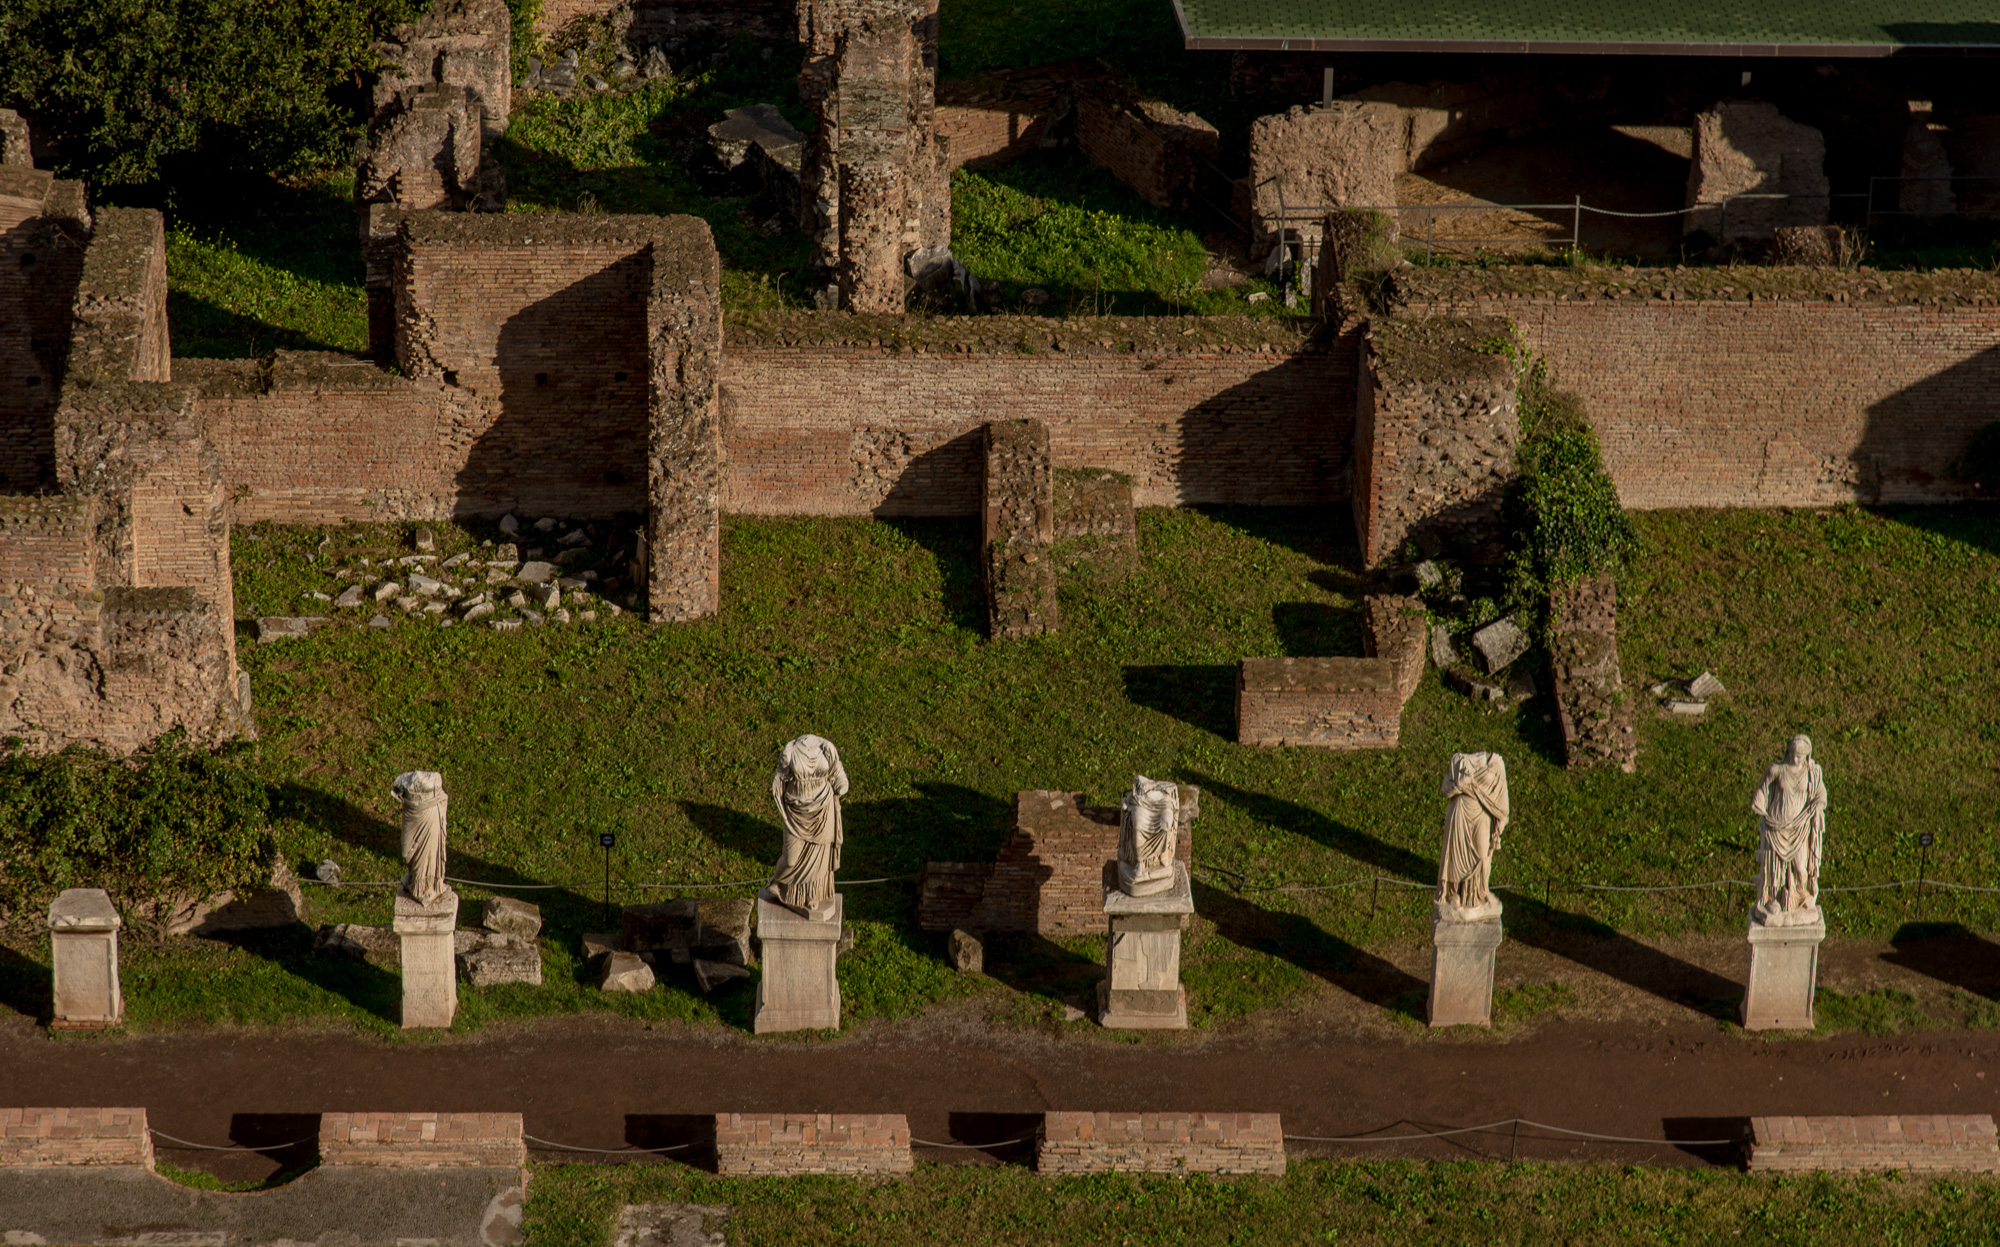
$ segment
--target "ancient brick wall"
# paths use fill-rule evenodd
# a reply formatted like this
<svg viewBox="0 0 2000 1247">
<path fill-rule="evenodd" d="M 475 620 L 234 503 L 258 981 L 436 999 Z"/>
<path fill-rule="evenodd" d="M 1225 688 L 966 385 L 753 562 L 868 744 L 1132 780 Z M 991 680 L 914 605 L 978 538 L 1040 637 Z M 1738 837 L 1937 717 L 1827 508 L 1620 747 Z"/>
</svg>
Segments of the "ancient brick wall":
<svg viewBox="0 0 2000 1247">
<path fill-rule="evenodd" d="M 0 165 L 0 492 L 29 492 L 51 484 L 54 472 L 52 419 L 68 348 L 75 290 L 91 222 L 83 207 L 80 183 L 60 181 L 26 164 Z"/>
<path fill-rule="evenodd" d="M 1580 767 L 1614 761 L 1627 771 L 1635 770 L 1637 749 L 1632 700 L 1623 692 L 1616 637 L 1617 601 L 1615 581 L 1606 574 L 1554 592 L 1551 597 L 1550 644 L 1553 681 L 1568 766 Z"/>
<path fill-rule="evenodd" d="M 1027 417 L 1046 424 L 1055 467 L 1103 467 L 1132 477 L 1133 502 L 1141 506 L 1198 504 L 1311 505 L 1345 496 L 1343 471 L 1351 443 L 1352 342 L 1316 343 L 1292 331 L 1226 321 L 1188 326 L 1194 333 L 1133 349 L 1135 323 L 1111 318 L 1050 322 L 1036 318 L 985 317 L 947 323 L 966 336 L 957 346 L 909 349 L 890 346 L 883 318 L 771 317 L 761 332 L 732 324 L 726 333 L 721 382 L 728 470 L 723 506 L 730 512 L 766 514 L 974 515 L 980 507 L 981 424 Z M 814 341 L 823 329 L 845 340 Z"/>
<path fill-rule="evenodd" d="M 908 1122 L 903 1114 L 719 1113 L 715 1117 L 717 1171 L 724 1176 L 774 1176 L 834 1173 L 910 1173 L 913 1169 Z"/>
<path fill-rule="evenodd" d="M 1053 934 L 1092 934 L 1104 931 L 1103 896 L 1117 852 L 1120 825 L 1117 807 L 1088 807 L 1081 793 L 1032 790 L 1015 794 L 1011 835 L 993 863 L 928 863 L 920 886 L 919 925 L 928 930 L 965 929 Z M 1199 816 L 1200 789 L 1181 784 L 1177 861 L 1191 862 L 1193 821 Z"/>
<path fill-rule="evenodd" d="M 1001 71 L 974 78 L 936 84 L 934 126 L 951 170 L 963 166 L 978 168 L 1005 163 L 1035 150 L 1048 133 L 1048 127 L 1058 104 L 1078 75 L 1101 71 L 1100 63 L 1088 60 L 1073 60 L 1035 68 Z"/>
<path fill-rule="evenodd" d="M 1219 158 L 1219 136 L 1214 126 L 1195 114 L 1182 112 L 1159 101 L 1142 98 L 1117 78 L 1108 76 L 1079 82 L 1075 88 L 1076 116 L 1075 138 L 1079 151 L 1092 163 L 1112 173 L 1155 207 L 1185 211 L 1194 205 L 1197 183 Z"/>
<path fill-rule="evenodd" d="M 1387 659 L 1393 673 L 1399 700 L 1406 705 L 1420 683 L 1428 654 L 1428 619 L 1422 602 L 1415 598 L 1398 595 L 1374 595 L 1364 598 L 1364 652 L 1369 657 Z"/>
<path fill-rule="evenodd" d="M 721 415 L 717 389 L 722 346 L 719 259 L 707 225 L 694 217 L 678 217 L 662 223 L 651 249 L 651 283 L 646 304 L 647 351 L 648 607 L 652 622 L 688 620 L 715 614 L 720 602 L 719 514 L 722 500 Z"/>
<path fill-rule="evenodd" d="M 1114 1172 L 1215 1173 L 1284 1175 L 1286 1166 L 1281 1119 L 1276 1113 L 1048 1112 L 1037 1132 L 1036 1170 L 1044 1175 Z"/>
<path fill-rule="evenodd" d="M 1268 746 L 1311 746 L 1339 750 L 1391 748 L 1398 743 L 1403 702 L 1389 658 L 1251 658 L 1240 661 L 1236 705 L 1238 743 Z"/>
<path fill-rule="evenodd" d="M 1994 1120 L 1990 1114 L 1888 1116 L 1752 1117 L 1748 1168 L 1753 1172 L 1846 1172 L 1893 1169 L 1915 1172 L 2000 1172 L 2000 1153 Z"/>
<path fill-rule="evenodd" d="M 514 1113 L 367 1112 L 345 1113 L 322 1113 L 319 1132 L 320 1163 L 331 1166 L 409 1168 L 472 1167 L 520 1167 L 526 1162 L 522 1115 Z"/>
<path fill-rule="evenodd" d="M 1499 507 L 1506 484 L 1515 476 L 1518 433 L 1514 369 L 1506 356 L 1480 349 L 1483 343 L 1506 332 L 1502 321 L 1437 318 L 1411 321 L 1379 320 L 1370 325 L 1357 395 L 1356 488 L 1350 499 L 1366 565 L 1396 560 L 1406 542 L 1427 531 L 1451 546 L 1479 546 L 1499 537 Z"/>
<path fill-rule="evenodd" d="M 990 637 L 1012 639 L 1054 631 L 1058 625 L 1057 586 L 1052 548 L 1054 541 L 1054 484 L 1046 425 L 1034 420 L 995 421 L 984 427 L 982 542 Z"/>
<path fill-rule="evenodd" d="M 152 1170 L 155 1159 L 145 1108 L 69 1108 L 0 1108 L 0 1167 L 47 1167 L 73 1165 L 139 1165 Z"/>
<path fill-rule="evenodd" d="M 1762 269 L 1618 272 L 1608 280 L 1589 274 L 1548 274 L 1522 290 L 1489 275 L 1415 276 L 1409 311 L 1508 317 L 1529 349 L 1548 354 L 1555 383 L 1581 395 L 1623 504 L 1628 508 L 1817 506 L 1957 500 L 1972 492 L 1952 471 L 1975 430 L 2000 417 L 2000 279 L 1990 274 L 1896 274 Z"/>
</svg>

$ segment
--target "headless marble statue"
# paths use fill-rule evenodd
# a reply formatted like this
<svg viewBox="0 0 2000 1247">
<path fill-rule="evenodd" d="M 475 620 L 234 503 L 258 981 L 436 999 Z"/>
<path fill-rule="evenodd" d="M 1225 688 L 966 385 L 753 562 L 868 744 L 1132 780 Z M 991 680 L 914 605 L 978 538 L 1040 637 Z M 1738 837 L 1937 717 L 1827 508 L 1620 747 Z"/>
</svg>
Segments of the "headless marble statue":
<svg viewBox="0 0 2000 1247">
<path fill-rule="evenodd" d="M 1438 917 L 1458 921 L 1478 921 L 1500 914 L 1501 905 L 1488 888 L 1493 854 L 1498 850 L 1509 815 L 1509 797 L 1504 759 L 1497 753 L 1452 754 L 1442 789 L 1447 806 L 1441 853 L 1439 887 L 1435 908 Z"/>
<path fill-rule="evenodd" d="M 1134 897 L 1156 895 L 1172 890 L 1176 880 L 1175 857 L 1178 846 L 1180 786 L 1172 781 L 1155 781 L 1139 775 L 1123 799 L 1117 869 L 1119 890 Z"/>
<path fill-rule="evenodd" d="M 441 774 L 429 771 L 413 771 L 400 774 L 392 784 L 391 792 L 402 805 L 401 857 L 410 867 L 399 888 L 425 907 L 434 904 L 449 890 L 445 876 L 447 794 L 443 791 Z"/>
<path fill-rule="evenodd" d="M 839 868 L 844 837 L 840 800 L 849 792 L 849 782 L 834 744 L 810 733 L 784 744 L 772 781 L 772 793 L 784 825 L 782 853 L 766 890 L 766 898 L 808 918 L 829 912 L 834 893 L 834 873 Z"/>
</svg>

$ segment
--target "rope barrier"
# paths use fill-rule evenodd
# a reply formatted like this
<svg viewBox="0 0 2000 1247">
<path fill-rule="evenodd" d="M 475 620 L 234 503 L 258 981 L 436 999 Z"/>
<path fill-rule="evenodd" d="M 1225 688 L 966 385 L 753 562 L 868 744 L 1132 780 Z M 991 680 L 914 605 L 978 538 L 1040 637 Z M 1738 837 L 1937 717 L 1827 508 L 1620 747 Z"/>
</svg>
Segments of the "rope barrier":
<svg viewBox="0 0 2000 1247">
<path fill-rule="evenodd" d="M 574 1152 L 611 1155 L 621 1155 L 639 1153 L 653 1154 L 683 1150 L 696 1146 L 695 1142 L 690 1142 L 654 1148 L 640 1148 L 629 1145 L 623 1148 L 611 1149 L 584 1147 L 565 1144 L 542 1139 L 524 1134 L 522 1139 L 539 1146 Z"/>
<path fill-rule="evenodd" d="M 189 1149 L 226 1152 L 240 1151 L 257 1152 L 279 1151 L 309 1143 L 317 1143 L 317 1137 L 298 1140 L 284 1144 L 257 1146 L 235 1144 L 223 1146 L 210 1145 L 184 1140 L 149 1127 L 149 1133 L 157 1138 L 167 1140 L 171 1143 Z"/>
<path fill-rule="evenodd" d="M 1616 885 L 1557 878 L 1490 884 L 1490 890 L 1530 893 L 1553 885 L 1564 889 L 1624 893 L 1665 893 L 1720 888 L 1757 888 L 1756 880 L 1723 879 L 1676 885 Z M 1229 875 L 1244 882 L 1223 884 L 1238 892 L 1309 892 L 1341 890 L 1372 884 L 1385 884 L 1423 890 L 1435 888 L 1435 883 L 1382 875 L 1372 875 L 1338 883 L 1317 885 L 1295 884 L 1251 885 L 1244 874 L 1218 867 L 1202 867 L 1191 872 L 1198 876 L 1214 873 Z M 1845 894 L 1919 886 L 1977 893 L 2000 893 L 2000 887 L 1965 884 L 1927 878 L 1915 878 L 1867 885 L 1822 886 L 1819 891 L 1824 894 Z"/>
<path fill-rule="evenodd" d="M 571 889 L 586 893 L 602 881 L 594 880 L 577 884 L 505 884 L 446 876 L 447 882 L 492 890 L 550 890 Z M 770 882 L 767 877 L 719 883 L 648 883 L 619 880 L 622 887 L 644 889 L 703 890 L 756 886 L 760 887 Z M 305 875 L 299 882 L 332 887 L 396 887 L 402 880 L 325 880 Z M 914 881 L 922 877 L 918 874 L 864 879 L 836 879 L 837 884 L 843 887 Z"/>
<path fill-rule="evenodd" d="M 1285 1141 L 1337 1143 L 1377 1143 L 1434 1139 L 1522 1126 L 1551 1131 L 1564 1135 L 1596 1141 L 1637 1144 L 1681 1146 L 1720 1146 L 1740 1143 L 1740 1138 L 1688 1140 L 1618 1136 L 1569 1129 L 1519 1118 L 1510 1118 L 1477 1126 L 1437 1131 L 1387 1136 L 1364 1135 L 1354 1136 L 1312 1136 L 1284 1134 Z"/>
<path fill-rule="evenodd" d="M 1034 1136 L 1025 1136 L 1020 1138 L 990 1143 L 943 1143 L 913 1138 L 909 1141 L 914 1145 L 947 1149 L 968 1149 L 973 1150 L 1004 1147 L 1031 1141 Z"/>
</svg>

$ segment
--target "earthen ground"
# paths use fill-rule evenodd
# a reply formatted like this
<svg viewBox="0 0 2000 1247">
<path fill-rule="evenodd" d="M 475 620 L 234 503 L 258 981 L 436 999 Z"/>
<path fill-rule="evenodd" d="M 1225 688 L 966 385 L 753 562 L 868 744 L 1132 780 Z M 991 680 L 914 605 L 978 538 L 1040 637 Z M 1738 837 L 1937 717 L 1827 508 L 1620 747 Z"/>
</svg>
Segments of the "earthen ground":
<svg viewBox="0 0 2000 1247">
<path fill-rule="evenodd" d="M 1321 973 L 1288 1006 L 1243 1021 L 1174 1034 L 1110 1034 L 1087 1022 L 1019 1024 L 1021 997 L 996 988 L 909 1021 L 864 1023 L 834 1040 L 647 1025 L 600 1016 L 494 1026 L 477 1034 L 388 1043 L 339 1031 L 192 1027 L 137 1036 L 48 1037 L 20 1014 L 0 1020 L 0 1105 L 145 1105 L 154 1128 L 190 1141 L 270 1144 L 313 1135 L 312 1113 L 348 1110 L 522 1111 L 529 1135 L 583 1147 L 661 1146 L 700 1135 L 714 1111 L 903 1112 L 921 1141 L 993 1142 L 1023 1137 L 1045 1109 L 1274 1111 L 1292 1135 L 1398 1134 L 1519 1118 L 1634 1139 L 1734 1137 L 1752 1114 L 2000 1113 L 2000 1032 L 1949 1027 L 1896 1035 L 1758 1036 L 1726 1025 L 1748 959 L 1744 942 L 1722 938 L 1661 943 L 1595 938 L 1533 946 L 1511 938 L 1500 950 L 1500 990 L 1561 982 L 1570 996 L 1547 1013 L 1486 1031 L 1428 1032 L 1418 1024 L 1429 949 L 1415 942 Z M 1974 935 L 1894 946 L 1836 939 L 1825 947 L 1821 987 L 1846 993 L 1893 987 L 1927 1006 L 2000 996 L 2000 948 Z M 1583 1160 L 1656 1165 L 1735 1164 L 1734 1148 L 1593 1142 L 1526 1128 L 1394 1144 L 1293 1144 L 1302 1156 Z M 161 1140 L 161 1158 L 233 1181 L 256 1180 L 311 1156 L 184 1151 Z M 918 1152 L 926 1159 L 964 1163 L 1023 1163 L 1024 1147 Z M 530 1144 L 541 1160 L 607 1160 Z"/>
</svg>

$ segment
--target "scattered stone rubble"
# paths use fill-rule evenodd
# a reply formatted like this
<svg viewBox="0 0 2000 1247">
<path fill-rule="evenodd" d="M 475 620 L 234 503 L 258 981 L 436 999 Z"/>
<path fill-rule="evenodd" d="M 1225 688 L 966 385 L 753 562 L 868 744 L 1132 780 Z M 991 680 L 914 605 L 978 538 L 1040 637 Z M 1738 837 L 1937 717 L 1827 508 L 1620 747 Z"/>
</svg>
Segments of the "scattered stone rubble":
<svg viewBox="0 0 2000 1247">
<path fill-rule="evenodd" d="M 477 988 L 509 984 L 543 985 L 543 974 L 538 938 L 542 922 L 539 907 L 513 898 L 493 897 L 484 904 L 478 929 L 454 931 L 454 954 L 459 976 Z M 391 927 L 347 923 L 322 925 L 315 939 L 314 952 L 322 957 L 357 960 L 385 969 L 399 969 L 401 962 L 401 940 Z"/>
<path fill-rule="evenodd" d="M 682 899 L 624 907 L 621 916 L 621 929 L 618 933 L 585 934 L 580 952 L 587 963 L 595 963 L 598 986 L 605 992 L 648 992 L 677 965 L 691 969 L 697 986 L 705 995 L 730 982 L 749 978 L 754 902 L 747 898 Z"/>
</svg>

